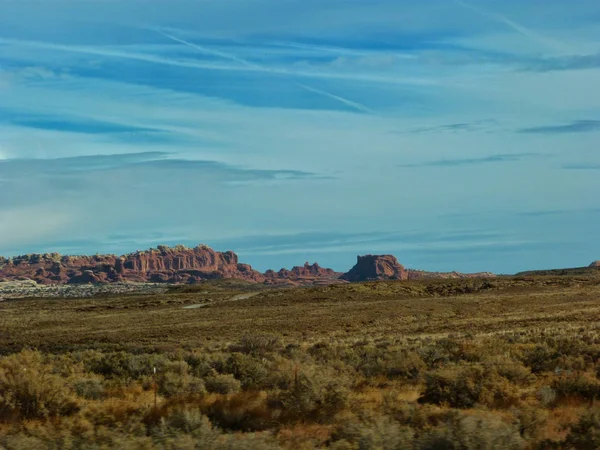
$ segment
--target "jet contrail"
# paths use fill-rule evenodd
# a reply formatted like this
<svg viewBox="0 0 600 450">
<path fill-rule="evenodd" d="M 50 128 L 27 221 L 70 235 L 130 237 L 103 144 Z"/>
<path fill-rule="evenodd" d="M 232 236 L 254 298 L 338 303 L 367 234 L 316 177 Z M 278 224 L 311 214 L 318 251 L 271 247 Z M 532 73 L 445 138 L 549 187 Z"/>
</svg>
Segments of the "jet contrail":
<svg viewBox="0 0 600 450">
<path fill-rule="evenodd" d="M 238 63 L 250 68 L 256 69 L 279 75 L 284 75 L 284 73 L 250 62 L 233 54 L 211 49 L 201 45 L 195 44 L 167 33 L 159 29 L 153 29 L 158 33 L 169 39 L 195 49 L 201 52 L 221 57 Z M 293 84 L 307 91 L 326 97 L 333 99 L 347 106 L 349 106 L 359 111 L 369 113 L 373 111 L 367 107 L 359 103 L 331 93 L 293 81 Z"/>
<path fill-rule="evenodd" d="M 374 111 L 365 106 L 359 103 L 336 95 L 316 88 L 305 85 L 300 83 L 294 82 L 294 84 L 301 88 L 306 90 L 338 101 L 346 105 L 356 109 L 363 112 L 370 113 Z"/>
<path fill-rule="evenodd" d="M 545 36 L 510 19 L 503 15 L 477 6 L 472 5 L 461 0 L 455 0 L 455 3 L 462 7 L 466 8 L 480 15 L 493 19 L 506 25 L 524 36 L 525 36 L 555 50 L 571 52 L 572 50 L 565 44 L 552 38 Z"/>
</svg>

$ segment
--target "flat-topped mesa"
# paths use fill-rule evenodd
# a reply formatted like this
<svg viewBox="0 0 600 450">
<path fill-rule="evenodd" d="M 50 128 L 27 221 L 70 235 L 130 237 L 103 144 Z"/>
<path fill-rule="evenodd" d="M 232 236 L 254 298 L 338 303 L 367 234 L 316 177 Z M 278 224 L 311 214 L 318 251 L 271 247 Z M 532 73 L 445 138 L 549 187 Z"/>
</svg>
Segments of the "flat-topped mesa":
<svg viewBox="0 0 600 450">
<path fill-rule="evenodd" d="M 366 255 L 364 256 L 358 256 L 356 265 L 348 272 L 339 278 L 351 282 L 385 280 L 404 280 L 408 279 L 408 274 L 405 268 L 398 261 L 394 255 Z"/>
<path fill-rule="evenodd" d="M 172 248 L 165 246 L 160 246 L 156 249 L 150 249 L 145 251 L 137 252 L 124 256 L 119 264 L 124 270 L 128 270 L 136 272 L 157 272 L 191 270 L 210 270 L 215 271 L 224 270 L 229 271 L 237 269 L 238 259 L 237 255 L 230 251 L 222 253 L 216 251 L 206 246 L 200 245 L 194 248 L 189 248 L 182 246 L 177 246 Z"/>
</svg>

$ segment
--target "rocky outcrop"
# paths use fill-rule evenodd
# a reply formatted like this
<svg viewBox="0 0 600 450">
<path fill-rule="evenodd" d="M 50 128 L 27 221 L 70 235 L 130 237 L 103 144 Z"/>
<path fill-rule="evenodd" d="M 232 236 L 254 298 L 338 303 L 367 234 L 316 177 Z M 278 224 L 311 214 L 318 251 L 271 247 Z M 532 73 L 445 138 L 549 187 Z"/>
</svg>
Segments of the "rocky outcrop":
<svg viewBox="0 0 600 450">
<path fill-rule="evenodd" d="M 194 248 L 160 246 L 156 249 L 136 252 L 118 257 L 113 255 L 77 256 L 62 256 L 56 253 L 37 255 L 26 255 L 0 260 L 0 277 L 8 280 L 31 279 L 40 284 L 58 284 L 69 283 L 73 284 L 128 281 L 149 282 L 193 283 L 208 279 L 229 278 L 236 278 L 262 283 L 265 279 L 264 275 L 245 264 L 239 264 L 237 254 L 230 252 L 217 252 L 206 246 L 201 245 Z"/>
<path fill-rule="evenodd" d="M 484 272 L 468 274 L 457 272 L 430 272 L 418 270 L 408 269 L 401 265 L 393 255 L 367 255 L 357 257 L 357 264 L 347 273 L 341 276 L 341 279 L 351 282 L 386 280 L 412 280 L 437 278 L 444 279 L 475 278 L 484 278 L 495 277 L 495 274 L 488 272 Z"/>
<path fill-rule="evenodd" d="M 82 284 L 131 281 L 136 282 L 169 283 L 196 283 L 205 280 L 232 278 L 253 282 L 280 285 L 306 285 L 339 283 L 340 274 L 330 269 L 321 268 L 317 263 L 294 267 L 290 270 L 282 269 L 278 272 L 268 271 L 264 274 L 253 269 L 250 265 L 240 263 L 236 254 L 232 251 L 218 252 L 204 245 L 200 245 L 194 248 L 158 246 L 158 248 L 141 251 L 121 256 L 111 255 L 79 256 L 63 256 L 57 253 L 23 255 L 8 259 L 0 258 L 0 279 L 10 281 L 31 279 L 40 284 Z"/>
<path fill-rule="evenodd" d="M 351 282 L 385 280 L 404 280 L 408 279 L 408 274 L 405 268 L 398 261 L 394 255 L 367 255 L 365 256 L 358 256 L 356 265 L 348 272 L 339 278 Z"/>
<path fill-rule="evenodd" d="M 32 280 L 41 285 L 64 284 L 90 284 L 124 282 L 179 283 L 196 283 L 206 280 L 231 278 L 272 285 L 302 286 L 378 280 L 402 280 L 428 278 L 458 278 L 495 276 L 488 273 L 471 274 L 427 272 L 405 269 L 393 255 L 374 255 L 358 256 L 356 265 L 347 273 L 343 274 L 330 269 L 320 267 L 317 263 L 294 267 L 290 270 L 282 269 L 276 272 L 272 270 L 262 273 L 255 270 L 249 265 L 240 263 L 234 251 L 218 252 L 204 245 L 200 245 L 194 248 L 158 246 L 158 248 L 123 255 L 65 256 L 55 253 L 25 255 L 12 258 L 0 258 L 0 281 Z"/>
<path fill-rule="evenodd" d="M 265 283 L 270 284 L 309 285 L 328 284 L 336 284 L 344 281 L 340 279 L 341 273 L 328 268 L 321 268 L 318 263 L 310 264 L 307 262 L 302 266 L 296 266 L 289 270 L 283 268 L 277 272 L 269 270 L 264 273 L 266 279 Z"/>
<path fill-rule="evenodd" d="M 598 260 L 591 263 L 589 267 L 596 268 L 600 268 L 600 260 Z"/>
<path fill-rule="evenodd" d="M 467 273 L 455 272 L 431 272 L 416 270 L 408 269 L 408 280 L 429 279 L 435 278 L 446 279 L 452 279 L 475 278 L 487 278 L 496 277 L 496 275 L 490 272 Z"/>
</svg>

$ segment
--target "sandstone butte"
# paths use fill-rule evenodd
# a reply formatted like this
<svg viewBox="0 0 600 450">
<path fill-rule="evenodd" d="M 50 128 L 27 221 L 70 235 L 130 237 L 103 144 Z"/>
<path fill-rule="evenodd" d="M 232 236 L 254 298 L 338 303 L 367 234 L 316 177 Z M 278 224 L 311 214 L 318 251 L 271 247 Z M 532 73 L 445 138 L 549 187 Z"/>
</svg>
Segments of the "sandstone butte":
<svg viewBox="0 0 600 450">
<path fill-rule="evenodd" d="M 426 272 L 406 269 L 391 255 L 374 255 L 358 256 L 356 265 L 347 273 L 343 274 L 308 262 L 303 265 L 277 271 L 269 270 L 264 273 L 254 270 L 250 265 L 239 262 L 236 254 L 232 251 L 218 252 L 204 245 L 200 245 L 194 248 L 158 246 L 158 248 L 135 252 L 125 255 L 63 256 L 57 253 L 33 254 L 7 258 L 0 257 L 0 281 L 33 280 L 39 284 L 66 284 L 117 282 L 189 283 L 196 283 L 206 280 L 229 278 L 274 285 L 306 285 L 329 284 L 375 280 L 400 280 L 424 278 L 453 278 L 494 276 L 489 273 L 471 274 Z"/>
</svg>

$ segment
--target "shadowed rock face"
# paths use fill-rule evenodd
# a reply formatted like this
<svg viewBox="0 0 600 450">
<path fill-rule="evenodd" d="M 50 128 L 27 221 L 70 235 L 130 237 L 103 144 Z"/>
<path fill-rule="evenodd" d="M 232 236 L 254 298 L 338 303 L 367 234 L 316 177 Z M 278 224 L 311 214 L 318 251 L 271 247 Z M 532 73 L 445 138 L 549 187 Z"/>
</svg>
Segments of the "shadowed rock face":
<svg viewBox="0 0 600 450">
<path fill-rule="evenodd" d="M 217 252 L 205 246 L 199 246 L 191 249 L 181 246 L 173 247 L 160 246 L 156 249 L 136 252 L 118 257 L 113 255 L 77 256 L 62 256 L 58 254 L 28 255 L 0 260 L 0 278 L 11 280 L 30 278 L 41 284 L 116 282 L 121 281 L 191 283 L 207 279 L 226 278 L 237 278 L 257 282 L 265 281 L 264 275 L 247 265 L 238 263 L 237 255 L 232 252 Z"/>
<path fill-rule="evenodd" d="M 351 282 L 367 281 L 372 280 L 404 280 L 408 279 L 408 274 L 406 270 L 397 260 L 393 255 L 367 255 L 365 256 L 358 256 L 356 265 L 347 273 L 341 276 L 341 279 Z"/>
<path fill-rule="evenodd" d="M 249 265 L 239 263 L 237 255 L 233 252 L 218 252 L 204 245 L 193 248 L 178 246 L 172 248 L 165 246 L 120 256 L 112 255 L 78 256 L 62 256 L 56 253 L 26 255 L 8 259 L 0 257 L 0 279 L 12 280 L 29 279 L 35 280 L 39 284 L 76 284 L 131 281 L 138 282 L 173 283 L 195 283 L 205 280 L 227 278 L 235 278 L 257 283 L 302 285 L 326 282 L 337 283 L 340 274 L 330 269 L 322 268 L 317 264 L 295 267 L 291 270 L 282 269 L 278 272 L 270 271 L 264 274 L 255 270 Z"/>
</svg>

